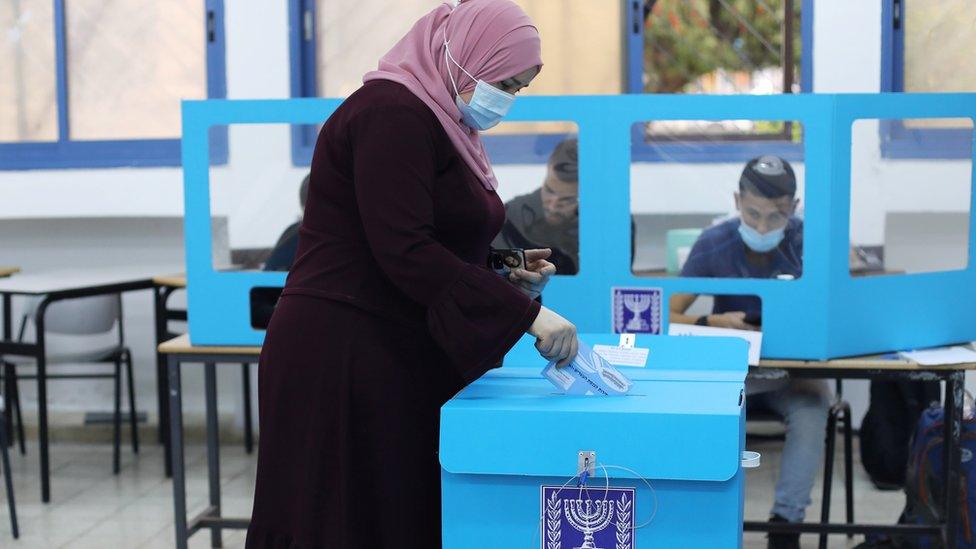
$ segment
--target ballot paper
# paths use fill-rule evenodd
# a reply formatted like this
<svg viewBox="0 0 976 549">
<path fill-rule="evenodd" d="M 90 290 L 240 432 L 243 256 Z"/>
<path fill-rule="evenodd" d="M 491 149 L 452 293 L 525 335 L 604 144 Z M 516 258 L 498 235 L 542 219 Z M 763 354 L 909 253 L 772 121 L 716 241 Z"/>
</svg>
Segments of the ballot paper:
<svg viewBox="0 0 976 549">
<path fill-rule="evenodd" d="M 620 396 L 627 394 L 633 383 L 592 349 L 588 344 L 578 340 L 578 353 L 572 362 L 562 367 L 556 367 L 556 361 L 550 362 L 542 371 L 542 375 L 567 395 L 587 395 Z"/>
<path fill-rule="evenodd" d="M 632 347 L 628 348 L 610 345 L 598 345 L 593 345 L 593 349 L 602 357 L 614 366 L 646 367 L 647 360 L 649 353 L 649 348 L 636 348 Z"/>
<path fill-rule="evenodd" d="M 904 352 L 900 353 L 902 357 L 916 362 L 920 365 L 929 366 L 945 365 L 967 363 L 976 363 L 976 352 L 969 348 L 961 346 L 955 346 Z"/>
<path fill-rule="evenodd" d="M 759 365 L 762 339 L 762 331 L 744 330 L 676 323 L 672 322 L 669 326 L 668 335 L 673 336 L 699 336 L 722 337 L 737 337 L 745 340 L 749 343 L 748 360 L 748 365 L 755 366 Z"/>
</svg>

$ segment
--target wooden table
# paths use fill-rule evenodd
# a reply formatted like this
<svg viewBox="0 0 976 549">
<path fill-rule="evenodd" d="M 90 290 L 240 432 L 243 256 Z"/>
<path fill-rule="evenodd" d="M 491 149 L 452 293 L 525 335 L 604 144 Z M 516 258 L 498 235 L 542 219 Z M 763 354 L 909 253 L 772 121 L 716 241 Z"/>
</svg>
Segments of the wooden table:
<svg viewBox="0 0 976 549">
<path fill-rule="evenodd" d="M 175 291 L 184 290 L 187 286 L 187 278 L 184 273 L 157 276 L 153 278 L 155 299 L 155 331 L 157 350 L 157 395 L 159 426 L 158 436 L 160 443 L 164 445 L 164 475 L 170 477 L 172 473 L 171 453 L 169 451 L 169 407 L 167 365 L 165 353 L 159 351 L 159 346 L 181 334 L 169 331 L 169 321 L 186 321 L 188 317 L 185 309 L 170 308 L 167 301 Z M 244 411 L 244 443 L 246 454 L 252 454 L 254 445 L 253 422 L 251 403 L 251 363 L 241 361 Z"/>
<path fill-rule="evenodd" d="M 842 379 L 867 379 L 929 381 L 941 381 L 946 383 L 944 407 L 944 435 L 945 444 L 942 486 L 959 486 L 961 478 L 961 444 L 965 374 L 966 370 L 976 370 L 976 362 L 939 366 L 927 366 L 893 355 L 879 355 L 836 359 L 823 361 L 763 359 L 758 367 L 750 368 L 749 379 L 773 380 L 778 379 L 801 378 L 836 379 L 839 384 Z M 829 517 L 823 517 L 820 523 L 788 523 L 746 522 L 743 529 L 747 531 L 805 533 L 816 533 L 821 535 L 820 547 L 826 547 L 826 534 L 872 534 L 913 535 L 928 534 L 942 537 L 945 547 L 955 547 L 960 517 L 960 490 L 946 490 L 945 497 L 946 520 L 940 524 L 930 525 L 899 524 L 891 525 L 856 524 L 851 515 L 846 523 L 828 523 Z M 829 500 L 828 475 L 825 475 L 825 500 Z M 851 502 L 852 491 L 848 480 L 848 501 Z"/>
<path fill-rule="evenodd" d="M 164 447 L 164 473 L 167 478 L 171 475 L 171 467 L 169 447 L 169 406 L 167 365 L 165 355 L 158 350 L 160 345 L 180 334 L 169 331 L 169 321 L 187 321 L 187 313 L 186 309 L 177 309 L 168 307 L 168 301 L 173 292 L 187 288 L 187 279 L 185 273 L 155 275 L 152 280 L 154 292 L 154 304 L 155 342 L 157 347 L 156 358 L 158 440 Z"/>
<path fill-rule="evenodd" d="M 172 288 L 175 289 L 185 288 L 187 284 L 187 279 L 185 274 L 172 274 L 152 277 L 153 283 L 159 286 Z"/>
<path fill-rule="evenodd" d="M 103 268 L 54 270 L 19 275 L 0 280 L 0 296 L 2 296 L 3 336 L 0 342 L 0 354 L 35 357 L 37 365 L 39 444 L 42 502 L 50 502 L 50 479 L 47 404 L 47 381 L 44 328 L 45 313 L 50 304 L 56 301 L 74 298 L 114 294 L 153 288 L 152 277 L 159 272 L 172 272 L 172 266 L 147 267 L 134 268 L 107 267 Z M 35 311 L 36 338 L 34 344 L 12 340 L 12 296 L 33 296 L 42 298 Z M 4 379 L 13 379 L 8 375 Z"/>
<path fill-rule="evenodd" d="M 249 518 L 227 518 L 221 516 L 220 473 L 219 462 L 219 434 L 216 381 L 216 363 L 248 363 L 257 361 L 262 347 L 193 346 L 190 342 L 189 335 L 185 334 L 158 345 L 159 352 L 166 357 L 169 383 L 169 425 L 170 429 L 169 448 L 172 471 L 176 544 L 177 549 L 187 549 L 189 537 L 201 529 L 211 529 L 211 546 L 221 547 L 221 529 L 246 529 L 249 524 Z M 182 407 L 181 369 L 184 363 L 203 363 L 205 382 L 207 463 L 208 464 L 209 506 L 191 519 L 187 518 Z"/>
</svg>

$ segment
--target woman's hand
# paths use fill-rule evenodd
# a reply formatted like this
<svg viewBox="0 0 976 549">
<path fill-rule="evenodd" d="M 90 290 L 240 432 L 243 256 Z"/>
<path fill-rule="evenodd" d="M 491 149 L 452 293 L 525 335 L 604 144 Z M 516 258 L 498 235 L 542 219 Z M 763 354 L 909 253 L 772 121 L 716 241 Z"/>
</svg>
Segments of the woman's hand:
<svg viewBox="0 0 976 549">
<path fill-rule="evenodd" d="M 526 264 L 524 268 L 514 269 L 509 276 L 509 280 L 518 287 L 532 299 L 538 298 L 551 277 L 556 273 L 556 266 L 546 259 L 552 254 L 552 249 L 533 249 L 524 251 Z"/>
<path fill-rule="evenodd" d="M 551 310 L 543 306 L 528 331 L 533 336 L 537 338 L 536 347 L 542 356 L 550 360 L 557 360 L 557 367 L 565 366 L 575 358 L 578 348 L 578 344 L 576 328 L 573 324 Z"/>
</svg>

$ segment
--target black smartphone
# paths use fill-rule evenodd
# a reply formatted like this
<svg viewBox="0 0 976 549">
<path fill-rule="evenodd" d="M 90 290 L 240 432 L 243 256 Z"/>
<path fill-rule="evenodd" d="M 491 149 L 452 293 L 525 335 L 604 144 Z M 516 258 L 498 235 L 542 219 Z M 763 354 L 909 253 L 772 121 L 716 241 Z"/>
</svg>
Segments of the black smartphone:
<svg viewBox="0 0 976 549">
<path fill-rule="evenodd" d="M 525 268 L 525 254 L 523 249 L 517 248 L 511 248 L 509 249 L 495 249 L 491 250 L 488 260 L 488 268 L 492 270 L 498 275 L 506 276 L 512 272 L 512 270 L 519 268 Z"/>
</svg>

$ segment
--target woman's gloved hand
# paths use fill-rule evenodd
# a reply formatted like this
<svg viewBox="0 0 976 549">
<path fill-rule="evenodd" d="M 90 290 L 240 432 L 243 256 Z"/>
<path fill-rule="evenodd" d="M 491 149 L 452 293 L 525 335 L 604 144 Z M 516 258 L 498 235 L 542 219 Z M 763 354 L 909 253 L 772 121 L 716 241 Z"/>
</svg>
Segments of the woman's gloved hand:
<svg viewBox="0 0 976 549">
<path fill-rule="evenodd" d="M 571 362 L 576 355 L 578 348 L 577 331 L 575 325 L 543 305 L 528 332 L 533 336 L 537 338 L 536 347 L 542 356 L 550 360 L 557 360 L 557 366 L 561 367 Z"/>
<path fill-rule="evenodd" d="M 514 269 L 509 275 L 509 280 L 518 287 L 532 299 L 538 298 L 551 277 L 556 273 L 556 266 L 547 260 L 553 251 L 548 248 L 543 249 L 533 249 L 524 251 L 526 264 L 524 268 Z"/>
</svg>

